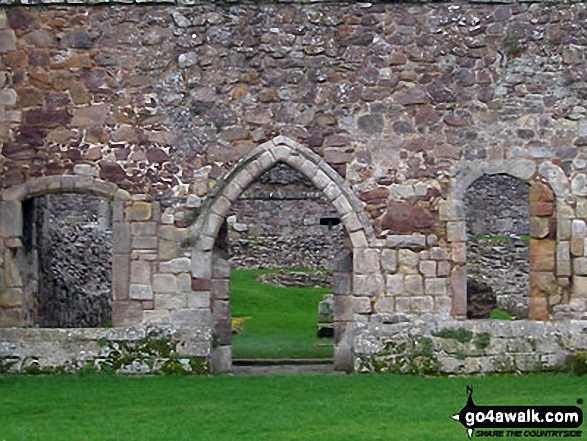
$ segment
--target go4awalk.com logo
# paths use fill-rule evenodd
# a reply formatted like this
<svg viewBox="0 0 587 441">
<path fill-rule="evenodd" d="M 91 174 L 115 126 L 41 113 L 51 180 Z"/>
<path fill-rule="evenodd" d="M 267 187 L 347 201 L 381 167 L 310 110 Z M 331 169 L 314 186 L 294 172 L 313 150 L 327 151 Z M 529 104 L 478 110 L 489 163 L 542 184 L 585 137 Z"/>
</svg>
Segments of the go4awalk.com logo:
<svg viewBox="0 0 587 441">
<path fill-rule="evenodd" d="M 466 429 L 470 440 L 474 433 L 476 438 L 485 437 L 490 438 L 543 438 L 547 437 L 554 438 L 582 438 L 582 431 L 578 430 L 583 422 L 583 411 L 577 406 L 478 406 L 474 404 L 472 395 L 473 391 L 472 387 L 467 386 L 468 399 L 466 404 L 458 414 L 452 415 L 452 419 L 459 421 Z M 577 404 L 582 404 L 582 400 L 578 400 Z"/>
</svg>

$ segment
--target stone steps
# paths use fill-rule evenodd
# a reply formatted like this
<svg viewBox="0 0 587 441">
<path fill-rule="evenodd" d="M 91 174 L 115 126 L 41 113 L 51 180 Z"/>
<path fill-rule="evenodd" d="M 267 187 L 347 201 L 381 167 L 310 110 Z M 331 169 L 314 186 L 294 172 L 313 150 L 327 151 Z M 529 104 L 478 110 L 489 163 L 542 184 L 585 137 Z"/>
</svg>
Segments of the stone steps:
<svg viewBox="0 0 587 441">
<path fill-rule="evenodd" d="M 333 359 L 233 359 L 233 373 L 235 376 L 256 375 L 285 375 L 308 374 L 332 374 L 339 373 L 334 371 L 334 363 Z"/>
</svg>

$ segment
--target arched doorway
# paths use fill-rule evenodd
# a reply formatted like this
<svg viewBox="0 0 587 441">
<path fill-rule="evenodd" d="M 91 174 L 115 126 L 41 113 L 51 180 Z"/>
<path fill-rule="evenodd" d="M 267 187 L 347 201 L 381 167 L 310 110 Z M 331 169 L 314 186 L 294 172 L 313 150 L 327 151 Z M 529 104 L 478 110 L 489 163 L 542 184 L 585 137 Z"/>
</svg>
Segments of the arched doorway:
<svg viewBox="0 0 587 441">
<path fill-rule="evenodd" d="M 260 146 L 239 162 L 225 177 L 219 185 L 205 208 L 192 227 L 192 234 L 195 239 L 192 257 L 193 288 L 197 291 L 211 291 L 212 310 L 214 321 L 211 367 L 214 372 L 230 372 L 232 368 L 231 333 L 231 318 L 229 300 L 229 282 L 230 268 L 227 255 L 223 250 L 223 233 L 219 234 L 230 208 L 244 191 L 263 173 L 279 163 L 283 163 L 303 174 L 323 193 L 336 210 L 348 237 L 349 249 L 353 251 L 366 248 L 373 232 L 363 212 L 361 204 L 342 178 L 315 153 L 285 137 L 279 137 Z M 354 363 L 352 327 L 353 323 L 353 291 L 352 282 L 354 271 L 351 251 L 338 259 L 334 269 L 334 348 L 335 370 L 352 371 Z"/>
</svg>

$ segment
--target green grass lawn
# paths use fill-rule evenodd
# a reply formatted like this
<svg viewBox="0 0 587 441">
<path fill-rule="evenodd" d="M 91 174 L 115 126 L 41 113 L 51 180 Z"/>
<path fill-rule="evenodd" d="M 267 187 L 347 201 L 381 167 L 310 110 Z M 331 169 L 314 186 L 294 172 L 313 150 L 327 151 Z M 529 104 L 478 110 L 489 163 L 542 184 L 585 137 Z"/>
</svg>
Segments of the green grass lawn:
<svg viewBox="0 0 587 441">
<path fill-rule="evenodd" d="M 331 292 L 331 289 L 321 288 L 304 289 L 294 288 L 279 288 L 258 282 L 253 278 L 257 275 L 268 271 L 266 270 L 232 270 L 231 275 L 231 285 L 230 302 L 233 317 L 249 317 L 244 323 L 244 330 L 242 334 L 233 336 L 233 357 L 238 358 L 315 358 L 332 357 L 332 347 L 323 347 L 318 345 L 331 344 L 332 340 L 316 338 L 318 311 L 318 304 L 324 294 Z"/>
<path fill-rule="evenodd" d="M 583 377 L 539 375 L 517 377 L 513 376 L 476 378 L 430 378 L 383 375 L 260 377 L 148 377 L 138 378 L 93 375 L 89 376 L 0 377 L 0 441 L 204 441 L 208 440 L 245 441 L 313 440 L 326 441 L 396 440 L 403 441 L 466 441 L 465 429 L 458 423 L 449 419 L 450 414 L 459 412 L 466 402 L 465 385 L 473 384 L 475 403 L 481 405 L 575 405 L 578 398 L 587 398 L 587 383 Z"/>
</svg>

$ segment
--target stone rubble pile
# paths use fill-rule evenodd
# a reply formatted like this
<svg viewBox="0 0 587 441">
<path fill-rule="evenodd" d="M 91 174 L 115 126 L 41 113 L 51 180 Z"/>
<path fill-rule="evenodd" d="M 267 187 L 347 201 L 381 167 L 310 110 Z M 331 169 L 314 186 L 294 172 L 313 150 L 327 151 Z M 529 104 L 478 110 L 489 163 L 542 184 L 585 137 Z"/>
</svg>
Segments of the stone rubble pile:
<svg viewBox="0 0 587 441">
<path fill-rule="evenodd" d="M 111 321 L 111 291 L 112 241 L 111 232 L 95 224 L 77 225 L 49 219 L 47 223 L 47 233 L 40 248 L 39 259 L 39 287 L 37 295 L 37 310 L 40 327 L 104 327 Z"/>
</svg>

